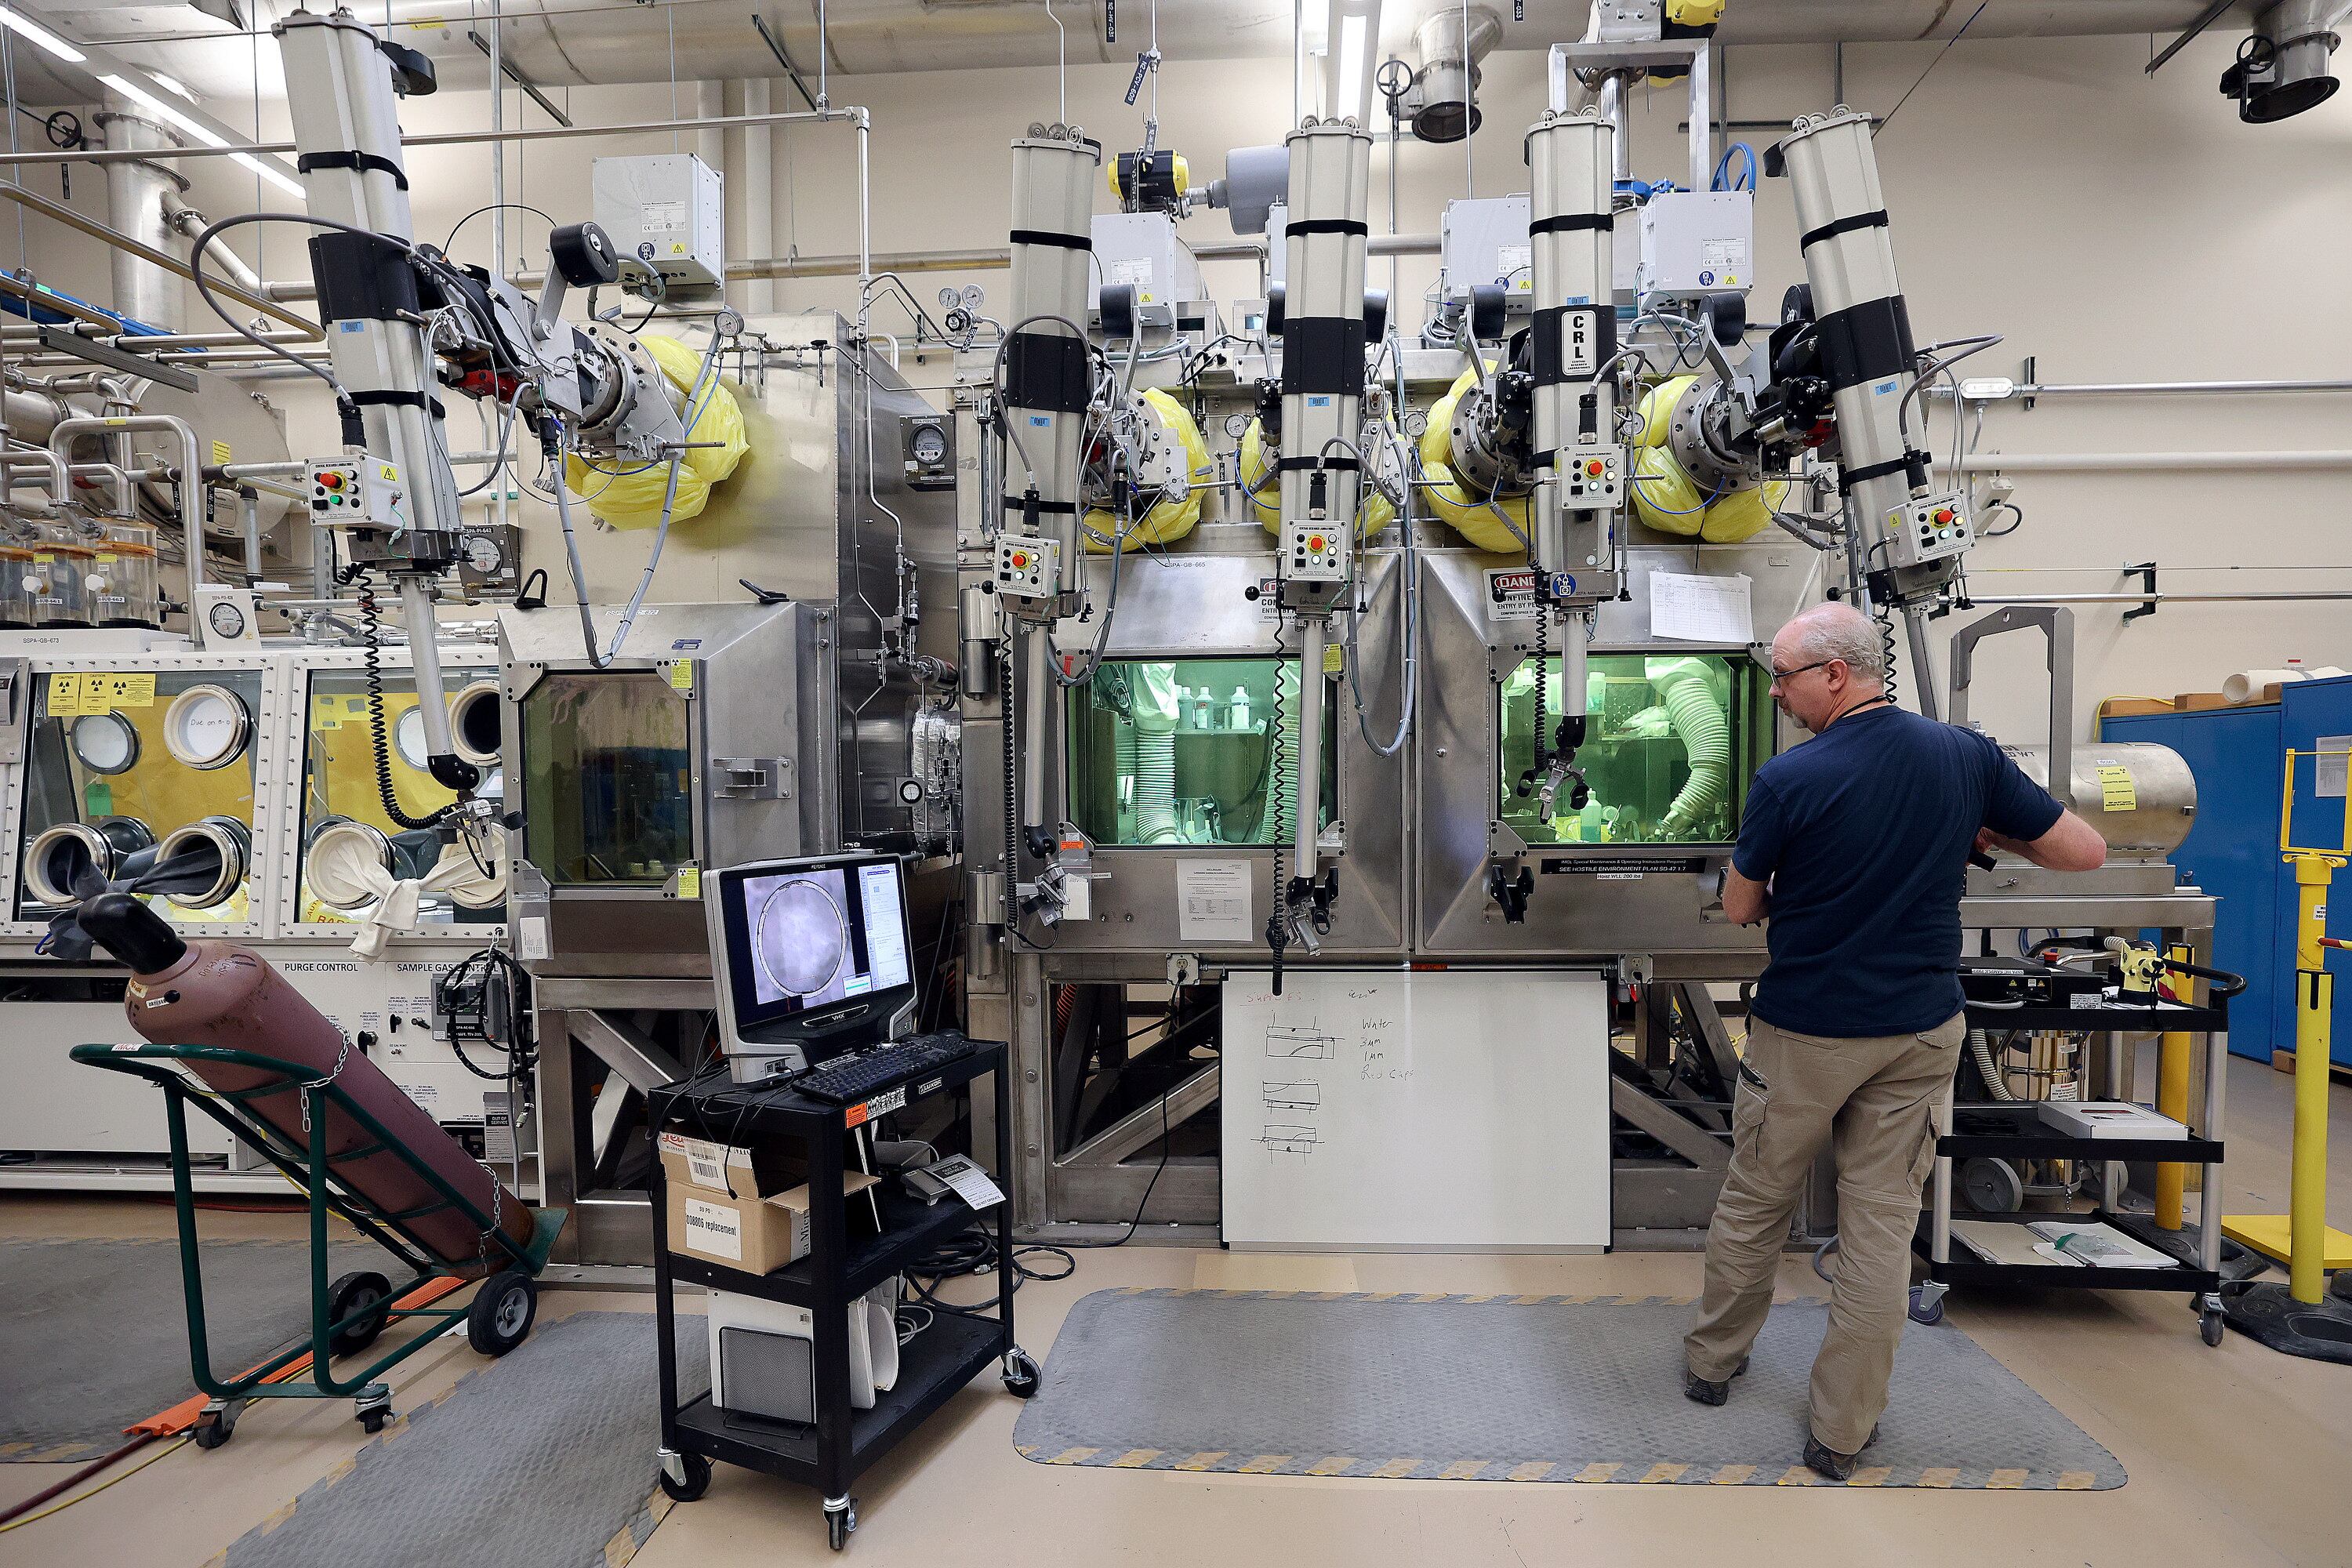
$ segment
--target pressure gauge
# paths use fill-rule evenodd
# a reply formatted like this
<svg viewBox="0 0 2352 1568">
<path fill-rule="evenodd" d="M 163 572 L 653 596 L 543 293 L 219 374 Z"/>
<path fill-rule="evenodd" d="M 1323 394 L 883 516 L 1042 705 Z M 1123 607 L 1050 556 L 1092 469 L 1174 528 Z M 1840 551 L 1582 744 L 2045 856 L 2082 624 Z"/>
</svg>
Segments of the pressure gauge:
<svg viewBox="0 0 2352 1568">
<path fill-rule="evenodd" d="M 1252 421 L 1252 416 L 1246 413 L 1236 412 L 1228 416 L 1224 423 L 1225 433 L 1229 437 L 1239 440 L 1245 435 Z"/>
<path fill-rule="evenodd" d="M 961 296 L 959 290 L 952 287 L 941 287 L 937 297 L 938 302 L 944 310 L 956 310 L 961 302 Z"/>
<path fill-rule="evenodd" d="M 214 601 L 206 614 L 206 622 L 214 636 L 224 640 L 235 640 L 245 637 L 247 627 L 247 616 L 242 606 L 234 600 L 225 598 Z"/>
<path fill-rule="evenodd" d="M 947 457 L 947 440 L 943 430 L 936 425 L 924 425 L 914 429 L 911 440 L 911 453 L 917 461 L 926 467 L 937 467 Z"/>
<path fill-rule="evenodd" d="M 83 715 L 73 721 L 68 734 L 74 754 L 83 765 L 98 774 L 115 775 L 129 771 L 137 762 L 140 750 L 139 733 L 131 722 L 117 711 Z"/>
<path fill-rule="evenodd" d="M 163 734 L 167 751 L 183 764 L 205 772 L 226 766 L 244 754 L 250 731 L 250 718 L 243 700 L 228 689 L 210 683 L 190 687 L 174 699 L 164 715 Z"/>
<path fill-rule="evenodd" d="M 494 576 L 505 563 L 505 553 L 497 540 L 487 535 L 476 533 L 466 536 L 462 549 L 464 564 L 471 571 L 485 577 Z"/>
<path fill-rule="evenodd" d="M 393 740 L 394 748 L 401 759 L 413 768 L 421 770 L 427 767 L 430 759 L 422 708 L 413 707 L 403 712 L 393 727 Z"/>
<path fill-rule="evenodd" d="M 981 310 L 985 300 L 984 289 L 979 284 L 969 284 L 963 289 L 960 298 L 962 308 L 968 311 L 976 314 Z"/>
</svg>

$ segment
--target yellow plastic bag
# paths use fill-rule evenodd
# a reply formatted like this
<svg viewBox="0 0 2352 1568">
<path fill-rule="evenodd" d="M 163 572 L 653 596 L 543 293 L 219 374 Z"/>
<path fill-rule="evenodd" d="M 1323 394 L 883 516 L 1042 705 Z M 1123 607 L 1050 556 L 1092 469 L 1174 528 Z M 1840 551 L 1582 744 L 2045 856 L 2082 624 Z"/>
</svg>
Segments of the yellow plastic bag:
<svg viewBox="0 0 2352 1568">
<path fill-rule="evenodd" d="M 1216 477 L 1205 440 L 1190 411 L 1164 389 L 1151 388 L 1141 395 L 1169 438 L 1181 446 L 1188 485 L 1181 500 L 1160 499 L 1127 531 L 1126 548 L 1168 543 L 1190 533 L 1198 522 L 1208 484 Z M 1085 514 L 1084 547 L 1088 553 L 1108 553 L 1119 522 L 1105 509 L 1092 509 Z"/>
<path fill-rule="evenodd" d="M 715 373 L 685 438 L 691 443 L 719 443 L 716 446 L 694 445 L 680 461 L 672 521 L 687 521 L 701 514 L 712 487 L 729 478 L 749 448 L 742 413 L 731 389 Z M 607 523 L 617 529 L 643 529 L 658 524 L 668 480 L 668 461 L 593 463 L 575 454 L 566 458 L 565 486 Z M 673 338 L 646 335 L 640 339 L 682 401 L 691 390 L 702 366 L 703 355 Z"/>
<path fill-rule="evenodd" d="M 1682 375 L 1659 384 L 1643 395 L 1640 407 L 1642 425 L 1633 457 L 1633 490 L 1639 521 L 1654 531 L 1720 543 L 1737 542 L 1753 536 L 1771 522 L 1770 510 L 1780 506 L 1790 487 L 1782 480 L 1710 496 L 1681 466 L 1667 445 L 1674 408 L 1697 377 Z"/>
<path fill-rule="evenodd" d="M 1460 398 L 1475 384 L 1475 374 L 1466 368 L 1430 410 L 1419 446 L 1425 479 L 1436 488 L 1423 489 L 1422 499 L 1442 520 L 1480 551 L 1524 557 L 1527 553 L 1528 498 L 1522 497 L 1495 500 L 1475 493 L 1452 470 L 1451 423 Z"/>
<path fill-rule="evenodd" d="M 1241 443 L 1239 473 L 1244 490 L 1261 525 L 1269 532 L 1279 532 L 1279 475 L 1272 470 L 1272 461 L 1279 456 L 1278 449 L 1270 449 L 1265 441 L 1259 420 L 1254 418 L 1246 428 Z M 1396 518 L 1396 505 L 1384 494 L 1368 486 L 1361 491 L 1357 520 L 1358 538 L 1368 538 L 1385 529 Z"/>
</svg>

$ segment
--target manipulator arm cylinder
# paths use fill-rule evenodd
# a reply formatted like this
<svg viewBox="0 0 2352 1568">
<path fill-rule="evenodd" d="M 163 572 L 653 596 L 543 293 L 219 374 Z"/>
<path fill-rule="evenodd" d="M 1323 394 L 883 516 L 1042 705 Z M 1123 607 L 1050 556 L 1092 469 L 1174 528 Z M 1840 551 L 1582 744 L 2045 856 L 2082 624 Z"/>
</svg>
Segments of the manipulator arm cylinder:
<svg viewBox="0 0 2352 1568">
<path fill-rule="evenodd" d="M 1580 114 L 1549 114 L 1529 132 L 1527 146 L 1532 183 L 1530 226 L 1531 278 L 1536 301 L 1531 325 L 1534 440 L 1539 474 L 1538 503 L 1531 516 L 1531 564 L 1538 573 L 1541 598 L 1593 603 L 1614 593 L 1609 523 L 1614 509 L 1570 508 L 1565 472 L 1579 443 L 1602 448 L 1615 446 L 1614 382 L 1605 372 L 1616 350 L 1612 218 L 1614 127 L 1589 110 Z M 1575 576 L 1576 589 L 1554 595 L 1555 574 Z"/>
<path fill-rule="evenodd" d="M 1841 490 L 1859 526 L 1867 555 L 1887 538 L 1889 514 L 1926 484 L 1926 458 L 1905 437 L 1901 410 L 1914 372 L 1915 350 L 1906 301 L 1897 278 L 1871 133 L 1869 115 L 1843 110 L 1805 119 L 1767 155 L 1767 173 L 1786 173 L 1795 205 L 1823 371 L 1832 396 L 1837 435 Z M 1951 577 L 1956 567 L 1949 558 L 1894 574 L 1894 596 L 1902 603 L 1927 596 Z"/>
</svg>

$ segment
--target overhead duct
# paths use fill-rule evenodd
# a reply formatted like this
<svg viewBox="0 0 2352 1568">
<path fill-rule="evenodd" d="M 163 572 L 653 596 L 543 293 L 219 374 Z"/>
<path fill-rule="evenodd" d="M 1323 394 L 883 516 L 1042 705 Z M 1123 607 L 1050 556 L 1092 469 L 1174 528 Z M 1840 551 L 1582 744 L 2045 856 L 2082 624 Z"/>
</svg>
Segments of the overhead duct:
<svg viewBox="0 0 2352 1568">
<path fill-rule="evenodd" d="M 2330 69 L 2330 57 L 2341 40 L 2330 26 L 2344 0 L 2284 0 L 2256 19 L 2254 28 L 2221 79 L 2221 92 L 2238 100 L 2240 118 L 2249 123 L 2272 123 L 2301 113 L 2332 98 L 2340 84 Z"/>
<path fill-rule="evenodd" d="M 749 0 L 686 0 L 656 10 L 598 0 L 504 0 L 501 44 L 508 61 L 542 88 L 741 77 L 747 60 L 767 53 L 751 17 L 761 15 L 814 88 L 821 62 L 835 77 L 921 70 L 1050 66 L 1061 58 L 1061 34 L 1034 0 L 941 4 L 937 0 L 828 0 L 822 47 L 813 7 L 783 11 Z M 1888 42 L 1946 39 L 1968 19 L 1969 9 L 1941 0 L 1745 0 L 1728 10 L 1716 36 L 1719 43 Z M 1294 0 L 1191 0 L 1160 8 L 1158 46 L 1171 63 L 1240 58 L 1289 58 L 1294 49 Z M 2043 0 L 2032 5 L 1990 5 L 1969 26 L 1969 38 L 2179 33 L 2206 9 L 2200 0 Z M 398 40 L 434 59 L 447 90 L 486 88 L 489 65 L 467 35 L 476 30 L 440 0 L 394 0 L 384 11 Z M 191 13 L 185 40 L 123 46 L 123 58 L 167 69 L 200 92 L 239 97 L 249 89 L 249 51 L 243 37 L 203 37 L 207 22 Z M 1523 43 L 1581 37 L 1590 19 L 1591 0 L 1529 0 L 1513 37 Z M 150 15 L 137 8 L 82 11 L 76 19 L 89 38 L 155 36 Z M 1126 37 L 1109 44 L 1094 28 L 1068 27 L 1070 62 L 1134 62 Z M 20 57 L 19 95 L 27 104 L 87 102 L 86 92 L 61 86 Z M 1383 30 L 1378 58 L 1411 49 L 1412 33 L 1403 21 Z"/>
<path fill-rule="evenodd" d="M 1431 16 L 1417 27 L 1413 41 L 1421 62 L 1404 100 L 1415 138 L 1433 143 L 1453 143 L 1477 131 L 1482 120 L 1475 95 L 1481 78 L 1478 64 L 1496 46 L 1503 34 L 1500 16 L 1483 5 L 1446 5 Z"/>
</svg>

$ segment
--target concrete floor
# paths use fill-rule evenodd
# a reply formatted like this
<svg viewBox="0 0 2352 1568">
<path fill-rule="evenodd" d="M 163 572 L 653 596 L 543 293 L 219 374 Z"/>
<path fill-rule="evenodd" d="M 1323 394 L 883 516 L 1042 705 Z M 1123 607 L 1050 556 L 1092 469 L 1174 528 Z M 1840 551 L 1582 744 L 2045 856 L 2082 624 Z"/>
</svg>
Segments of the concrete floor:
<svg viewBox="0 0 2352 1568">
<path fill-rule="evenodd" d="M 1021 1460 L 1010 1446 L 1017 1405 L 990 1377 L 974 1384 L 858 1483 L 862 1524 L 848 1555 L 871 1564 L 1352 1564 L 1528 1565 L 1608 1561 L 1739 1561 L 1757 1563 L 2341 1564 L 2352 1559 L 2338 1510 L 2352 1481 L 2352 1368 L 2285 1360 L 2233 1333 L 2215 1351 L 2201 1345 L 2183 1298 L 2168 1293 L 1954 1299 L 1952 1321 L 2122 1459 L 2131 1483 L 2106 1494 L 1559 1486 L 1181 1475 L 1042 1467 Z M 355 1450 L 363 1439 L 344 1405 L 253 1407 L 230 1447 L 213 1454 L 184 1447 L 86 1504 L 0 1537 L 0 1565 L 119 1563 L 196 1568 Z M 1694 1295 L 1697 1257 L 1249 1256 L 1139 1246 L 1085 1255 L 1072 1281 L 1031 1284 L 1019 1295 L 1020 1339 L 1042 1358 L 1070 1304 L 1088 1290 L 1128 1285 Z M 635 1560 L 639 1568 L 723 1568 L 831 1561 L 814 1500 L 804 1490 L 722 1465 L 706 1499 L 672 1510 Z M 2230 1209 L 2284 1209 L 2290 1080 L 2257 1064 L 2231 1063 Z M 27 1200 L 0 1202 L 0 1235 L 168 1235 L 168 1207 L 109 1200 Z M 411 1408 L 479 1364 L 460 1341 L 424 1352 L 395 1372 L 396 1405 Z M 2352 1226 L 2352 1086 L 2332 1090 L 2333 1215 Z M 542 1313 L 649 1308 L 645 1295 L 556 1290 L 543 1298 Z M 0 1504 L 32 1494 L 64 1473 L 58 1466 L 0 1466 Z M 287 1219 L 210 1214 L 210 1235 L 291 1234 Z M 1801 1255 L 1782 1268 L 1784 1297 L 1821 1293 Z"/>
</svg>

